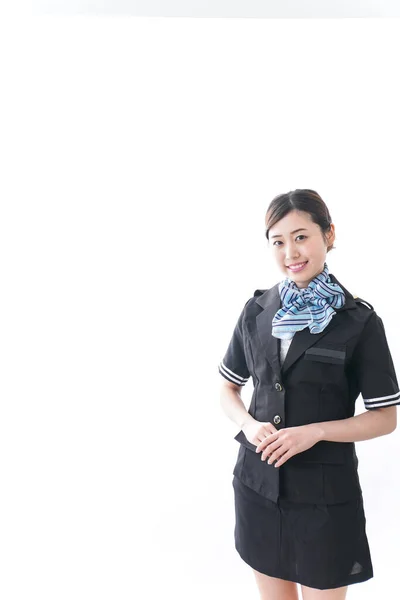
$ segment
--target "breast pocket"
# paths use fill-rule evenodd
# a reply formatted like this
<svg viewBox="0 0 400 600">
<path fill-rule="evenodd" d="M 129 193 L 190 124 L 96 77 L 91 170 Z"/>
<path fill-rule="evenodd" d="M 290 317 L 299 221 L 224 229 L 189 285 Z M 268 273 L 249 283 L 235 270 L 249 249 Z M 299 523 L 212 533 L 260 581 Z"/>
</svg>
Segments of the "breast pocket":
<svg viewBox="0 0 400 600">
<path fill-rule="evenodd" d="M 318 414 L 316 420 L 321 421 L 344 419 L 347 415 L 346 411 L 347 405 L 348 385 L 345 367 L 346 363 L 346 344 L 321 343 L 321 345 L 308 348 L 304 355 L 304 362 L 306 373 L 306 378 L 320 385 L 319 390 Z"/>
<path fill-rule="evenodd" d="M 314 384 L 325 384 L 342 387 L 345 383 L 346 345 L 342 344 L 326 343 L 322 345 L 315 345 L 307 349 L 303 355 L 302 368 L 302 379 Z"/>
<path fill-rule="evenodd" d="M 330 364 L 343 365 L 345 364 L 346 356 L 346 345 L 340 345 L 334 344 L 326 345 L 322 346 L 313 346 L 307 349 L 304 356 L 305 360 L 313 361 Z"/>
</svg>

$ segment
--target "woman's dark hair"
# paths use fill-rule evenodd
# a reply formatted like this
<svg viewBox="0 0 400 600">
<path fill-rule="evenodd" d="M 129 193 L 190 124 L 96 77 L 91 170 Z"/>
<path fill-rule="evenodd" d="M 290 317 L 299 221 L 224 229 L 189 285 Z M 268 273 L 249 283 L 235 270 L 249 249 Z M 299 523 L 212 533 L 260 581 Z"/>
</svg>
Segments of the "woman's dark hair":
<svg viewBox="0 0 400 600">
<path fill-rule="evenodd" d="M 298 189 L 275 196 L 268 207 L 265 219 L 266 227 L 265 236 L 269 242 L 269 229 L 273 227 L 276 223 L 290 212 L 294 210 L 303 211 L 309 214 L 313 222 L 319 225 L 324 238 L 327 242 L 326 234 L 330 231 L 331 219 L 329 211 L 325 203 L 316 191 L 308 189 Z M 334 248 L 333 244 L 327 247 L 327 253 Z"/>
</svg>

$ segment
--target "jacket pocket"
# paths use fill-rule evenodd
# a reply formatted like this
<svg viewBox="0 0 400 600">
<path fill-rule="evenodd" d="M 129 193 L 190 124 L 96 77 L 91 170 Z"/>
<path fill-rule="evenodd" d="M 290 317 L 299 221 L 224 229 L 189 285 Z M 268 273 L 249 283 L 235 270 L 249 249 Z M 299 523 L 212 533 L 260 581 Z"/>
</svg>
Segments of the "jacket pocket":
<svg viewBox="0 0 400 600">
<path fill-rule="evenodd" d="M 304 359 L 314 361 L 333 364 L 344 365 L 346 358 L 346 345 L 341 345 L 333 344 L 329 345 L 329 346 L 325 344 L 324 346 L 313 346 L 307 349 L 304 355 Z"/>
<path fill-rule="evenodd" d="M 258 444 L 256 445 L 253 444 L 248 441 L 242 429 L 239 432 L 234 438 L 236 440 L 241 444 L 247 448 L 255 452 Z"/>
</svg>

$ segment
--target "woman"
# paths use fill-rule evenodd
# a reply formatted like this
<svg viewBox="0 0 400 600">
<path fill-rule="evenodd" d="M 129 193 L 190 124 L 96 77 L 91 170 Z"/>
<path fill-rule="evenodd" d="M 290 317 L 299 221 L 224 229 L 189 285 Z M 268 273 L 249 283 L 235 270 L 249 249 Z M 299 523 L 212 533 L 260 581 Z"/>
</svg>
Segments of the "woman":
<svg viewBox="0 0 400 600">
<path fill-rule="evenodd" d="M 335 230 L 327 206 L 315 191 L 301 189 L 274 197 L 266 213 L 266 238 L 284 279 L 268 290 L 257 290 L 244 306 L 219 369 L 222 376 L 221 404 L 226 415 L 241 428 L 235 439 L 240 443 L 233 481 L 235 501 L 235 546 L 242 559 L 253 568 L 262 600 L 298 600 L 297 583 L 301 586 L 303 600 L 344 600 L 349 585 L 365 581 L 374 576 L 365 526 L 366 522 L 354 443 L 391 433 L 397 426 L 396 404 L 400 404 L 400 391 L 382 320 L 368 302 L 351 294 L 328 269 L 325 256 L 333 249 Z M 251 376 L 255 387 L 248 412 L 239 393 Z M 354 417 L 355 401 L 361 392 L 367 411 Z"/>
</svg>

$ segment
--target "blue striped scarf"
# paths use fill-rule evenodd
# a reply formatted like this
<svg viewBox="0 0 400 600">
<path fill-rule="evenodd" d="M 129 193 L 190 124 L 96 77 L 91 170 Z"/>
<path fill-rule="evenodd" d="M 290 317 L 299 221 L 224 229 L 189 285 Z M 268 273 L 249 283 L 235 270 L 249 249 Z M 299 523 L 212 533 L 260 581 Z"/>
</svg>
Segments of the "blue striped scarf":
<svg viewBox="0 0 400 600">
<path fill-rule="evenodd" d="M 345 295 L 343 289 L 337 284 L 332 282 L 329 276 L 329 269 L 325 261 L 323 271 L 314 278 L 306 288 L 298 288 L 295 282 L 288 277 L 279 283 L 279 291 L 282 302 L 282 306 L 275 314 L 272 321 L 272 336 L 283 339 L 291 339 L 296 332 L 309 326 L 311 333 L 317 334 L 324 330 L 336 313 L 333 307 L 340 308 L 345 304 Z"/>
</svg>

